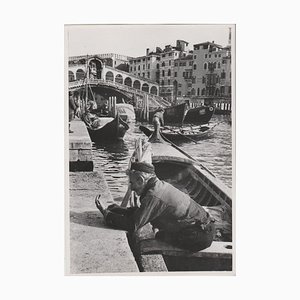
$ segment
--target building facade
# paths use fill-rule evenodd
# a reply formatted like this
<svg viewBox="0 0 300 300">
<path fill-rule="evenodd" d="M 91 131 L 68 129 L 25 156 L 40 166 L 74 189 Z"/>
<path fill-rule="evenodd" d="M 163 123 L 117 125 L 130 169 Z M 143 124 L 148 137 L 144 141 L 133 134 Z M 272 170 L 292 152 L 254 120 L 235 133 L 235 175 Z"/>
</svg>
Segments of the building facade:
<svg viewBox="0 0 300 300">
<path fill-rule="evenodd" d="M 165 98 L 170 102 L 173 102 L 174 98 L 174 88 L 175 72 L 174 70 L 175 66 L 175 62 L 178 58 L 185 57 L 188 53 L 188 48 L 187 50 L 188 43 L 181 40 L 177 40 L 175 47 L 170 45 L 166 45 L 164 49 L 157 47 L 155 51 L 149 52 L 149 49 L 146 50 L 146 55 L 139 57 L 130 59 L 129 62 L 130 67 L 129 69 L 130 73 L 132 73 L 136 76 L 141 76 L 156 82 L 160 85 L 159 91 L 159 95 Z"/>
<path fill-rule="evenodd" d="M 194 45 L 193 58 L 194 56 L 193 69 L 193 81 L 191 93 L 191 97 L 196 97 L 204 99 L 231 98 L 231 46 L 223 47 L 212 42 L 206 42 Z"/>
</svg>

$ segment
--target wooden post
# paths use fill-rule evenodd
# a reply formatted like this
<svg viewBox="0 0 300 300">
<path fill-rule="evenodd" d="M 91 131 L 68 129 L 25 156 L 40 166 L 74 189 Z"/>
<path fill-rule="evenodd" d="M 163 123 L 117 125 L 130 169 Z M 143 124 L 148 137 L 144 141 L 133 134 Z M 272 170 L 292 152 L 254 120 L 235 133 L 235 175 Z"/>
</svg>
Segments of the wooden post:
<svg viewBox="0 0 300 300">
<path fill-rule="evenodd" d="M 114 95 L 112 98 L 112 110 L 113 116 L 115 119 L 116 115 L 116 98 Z"/>
<path fill-rule="evenodd" d="M 146 121 L 149 122 L 149 99 L 147 94 L 146 97 Z"/>
</svg>

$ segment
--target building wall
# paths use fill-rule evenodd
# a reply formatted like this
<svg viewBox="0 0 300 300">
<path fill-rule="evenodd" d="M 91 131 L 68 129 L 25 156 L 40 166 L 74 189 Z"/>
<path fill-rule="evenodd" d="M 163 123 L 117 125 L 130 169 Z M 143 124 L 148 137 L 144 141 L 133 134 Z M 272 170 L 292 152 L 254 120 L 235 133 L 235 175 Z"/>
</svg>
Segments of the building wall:
<svg viewBox="0 0 300 300">
<path fill-rule="evenodd" d="M 230 52 L 228 48 L 218 47 L 212 47 L 213 51 L 209 51 L 209 47 L 206 49 L 204 49 L 204 44 L 194 45 L 194 60 L 193 75 L 195 79 L 193 85 L 195 91 L 197 96 L 205 97 L 219 96 L 230 97 L 231 93 L 231 61 Z M 208 43 L 208 46 L 215 45 L 212 43 Z M 209 65 L 214 66 L 210 71 Z"/>
<path fill-rule="evenodd" d="M 185 56 L 188 50 L 181 45 L 181 46 L 184 51 L 182 51 L 178 48 L 169 45 L 159 52 L 154 52 L 148 53 L 148 48 L 145 56 L 138 57 L 130 59 L 129 62 L 130 67 L 128 71 L 136 76 L 139 76 L 149 78 L 149 79 L 158 83 L 160 87 L 159 91 L 159 95 L 167 99 L 172 102 L 174 98 L 174 88 L 173 84 L 175 79 L 174 74 L 175 60 L 182 56 Z"/>
<path fill-rule="evenodd" d="M 188 55 L 187 57 L 177 59 L 174 63 L 174 80 L 177 84 L 174 85 L 174 96 L 176 100 L 176 101 L 185 97 L 191 97 L 192 82 L 193 68 L 192 70 L 193 62 L 193 57 L 192 55 Z"/>
</svg>

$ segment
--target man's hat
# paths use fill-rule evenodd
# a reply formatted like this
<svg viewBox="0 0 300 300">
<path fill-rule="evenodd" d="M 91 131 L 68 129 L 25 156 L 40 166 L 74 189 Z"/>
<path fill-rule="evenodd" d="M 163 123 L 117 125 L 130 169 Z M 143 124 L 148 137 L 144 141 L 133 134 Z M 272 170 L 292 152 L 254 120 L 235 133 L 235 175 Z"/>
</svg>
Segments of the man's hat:
<svg viewBox="0 0 300 300">
<path fill-rule="evenodd" d="M 133 170 L 147 173 L 154 174 L 155 174 L 155 169 L 153 165 L 145 162 L 133 162 L 131 165 L 131 170 Z"/>
</svg>

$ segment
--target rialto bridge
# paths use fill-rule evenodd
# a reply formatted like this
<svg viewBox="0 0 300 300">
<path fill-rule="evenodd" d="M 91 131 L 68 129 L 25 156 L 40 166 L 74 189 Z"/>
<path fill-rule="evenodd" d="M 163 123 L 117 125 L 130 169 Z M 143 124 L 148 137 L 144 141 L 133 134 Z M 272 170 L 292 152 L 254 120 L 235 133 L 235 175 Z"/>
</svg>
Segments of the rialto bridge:
<svg viewBox="0 0 300 300">
<path fill-rule="evenodd" d="M 142 77 L 138 77 L 124 71 L 116 69 L 110 66 L 106 66 L 102 59 L 96 56 L 93 56 L 86 59 L 72 60 L 69 61 L 69 92 L 84 90 L 85 86 L 88 84 L 94 92 L 103 95 L 104 97 L 115 96 L 124 98 L 128 101 L 140 100 L 148 97 L 151 106 L 167 106 L 171 104 L 158 95 L 159 87 L 157 83 Z"/>
</svg>

